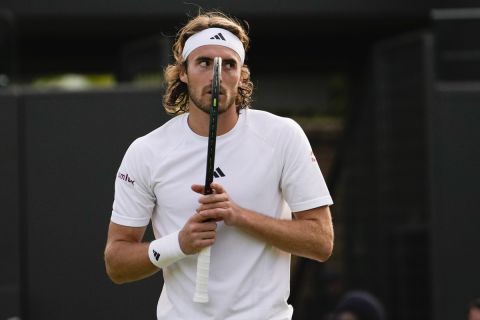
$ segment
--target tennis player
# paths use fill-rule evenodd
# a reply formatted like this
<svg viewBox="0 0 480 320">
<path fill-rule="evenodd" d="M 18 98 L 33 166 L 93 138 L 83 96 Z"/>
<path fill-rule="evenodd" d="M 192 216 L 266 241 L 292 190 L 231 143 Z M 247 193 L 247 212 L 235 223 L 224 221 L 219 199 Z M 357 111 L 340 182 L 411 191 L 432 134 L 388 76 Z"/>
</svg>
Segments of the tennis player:
<svg viewBox="0 0 480 320">
<path fill-rule="evenodd" d="M 244 58 L 250 42 L 246 29 L 237 19 L 218 12 L 203 12 L 190 20 L 179 32 L 173 47 L 174 64 L 165 69 L 167 86 L 164 102 L 165 111 L 176 116 L 161 127 L 133 142 L 128 149 L 120 166 L 115 184 L 115 194 L 105 253 L 106 270 L 111 279 L 118 284 L 144 279 L 162 269 L 165 282 L 157 306 L 157 318 L 175 320 L 230 319 L 249 320 L 254 319 L 269 320 L 292 319 L 293 307 L 288 304 L 291 254 L 322 261 L 329 259 L 333 246 L 333 229 L 329 207 L 332 200 L 307 138 L 299 125 L 293 120 L 250 108 L 253 85 Z M 213 194 L 203 196 L 205 174 L 213 59 L 218 56 L 222 58 L 222 67 L 215 165 L 215 180 L 212 184 Z M 195 286 L 198 251 L 211 245 L 211 257 L 208 304 L 191 301 Z M 151 221 L 156 240 L 149 243 L 143 241 L 145 229 Z"/>
</svg>

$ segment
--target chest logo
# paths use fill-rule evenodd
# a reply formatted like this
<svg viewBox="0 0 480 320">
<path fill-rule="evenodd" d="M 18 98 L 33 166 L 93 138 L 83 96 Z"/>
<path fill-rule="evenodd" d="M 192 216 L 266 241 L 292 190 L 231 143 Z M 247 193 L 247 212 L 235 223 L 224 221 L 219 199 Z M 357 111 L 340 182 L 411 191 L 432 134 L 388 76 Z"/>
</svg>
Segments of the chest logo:
<svg viewBox="0 0 480 320">
<path fill-rule="evenodd" d="M 218 167 L 214 170 L 213 174 L 215 178 L 225 177 L 225 175 L 223 171 Z"/>
</svg>

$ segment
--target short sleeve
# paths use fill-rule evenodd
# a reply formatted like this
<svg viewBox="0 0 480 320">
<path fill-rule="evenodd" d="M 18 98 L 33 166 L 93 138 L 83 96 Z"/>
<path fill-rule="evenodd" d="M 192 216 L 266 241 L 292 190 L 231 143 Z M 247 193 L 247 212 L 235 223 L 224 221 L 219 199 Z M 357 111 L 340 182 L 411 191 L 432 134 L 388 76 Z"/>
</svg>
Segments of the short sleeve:
<svg viewBox="0 0 480 320">
<path fill-rule="evenodd" d="M 141 139 L 137 139 L 130 146 L 125 154 L 116 176 L 115 183 L 115 191 L 111 221 L 117 224 L 134 227 L 140 227 L 148 225 L 155 205 L 155 197 L 151 187 L 147 153 Z"/>
<path fill-rule="evenodd" d="M 281 184 L 281 188 L 285 198 L 290 208 L 294 212 L 298 212 L 326 205 L 331 205 L 333 202 L 323 176 L 309 142 L 307 137 L 302 129 L 297 123 L 290 119 L 288 128 L 282 133 L 286 135 L 283 140 L 284 144 L 281 155 L 283 162 Z"/>
</svg>

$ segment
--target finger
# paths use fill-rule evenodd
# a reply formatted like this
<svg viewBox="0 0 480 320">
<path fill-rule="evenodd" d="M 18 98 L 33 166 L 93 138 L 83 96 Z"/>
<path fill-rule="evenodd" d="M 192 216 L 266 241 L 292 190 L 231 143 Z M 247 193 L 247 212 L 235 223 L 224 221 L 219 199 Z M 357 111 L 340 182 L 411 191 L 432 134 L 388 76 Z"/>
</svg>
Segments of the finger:
<svg viewBox="0 0 480 320">
<path fill-rule="evenodd" d="M 210 231 L 206 232 L 202 232 L 200 235 L 199 233 L 199 240 L 204 240 L 215 239 L 216 235 L 216 232 L 214 231 Z"/>
<path fill-rule="evenodd" d="M 204 222 L 200 224 L 199 225 L 197 230 L 199 231 L 197 232 L 204 232 L 215 231 L 217 227 L 217 226 L 216 222 L 209 220 L 207 221 L 209 222 Z"/>
<path fill-rule="evenodd" d="M 218 208 L 228 208 L 228 202 L 222 201 L 221 202 L 217 202 L 201 204 L 196 210 L 197 214 L 198 213 L 201 211 L 203 211 Z"/>
<path fill-rule="evenodd" d="M 192 223 L 202 225 L 206 223 L 207 222 L 213 222 L 216 220 L 212 218 L 211 218 L 207 215 L 198 214 L 201 212 L 197 211 L 189 220 L 191 224 Z"/>
<path fill-rule="evenodd" d="M 216 223 L 224 220 L 223 217 L 218 217 L 216 218 L 204 218 L 206 219 L 201 222 L 201 223 L 212 222 Z M 202 216 L 203 218 L 203 215 Z"/>
<path fill-rule="evenodd" d="M 216 203 L 225 202 L 229 199 L 227 194 L 225 193 L 221 193 L 223 194 L 213 194 L 204 196 L 199 198 L 199 203 L 204 204 L 212 204 Z"/>
<path fill-rule="evenodd" d="M 214 244 L 215 243 L 215 239 L 206 239 L 202 240 L 197 240 L 195 243 L 195 247 L 199 249 L 198 251 L 200 251 L 200 249 L 202 249 L 206 247 L 208 247 Z"/>
<path fill-rule="evenodd" d="M 203 195 L 205 189 L 203 185 L 193 184 L 191 187 L 191 189 L 195 192 Z"/>
<path fill-rule="evenodd" d="M 204 210 L 199 212 L 198 214 L 206 218 L 204 219 L 215 221 L 220 221 L 224 220 L 224 217 L 227 212 L 227 209 L 223 208 L 213 208 L 215 209 Z"/>
<path fill-rule="evenodd" d="M 226 192 L 222 185 L 221 185 L 217 183 L 214 182 L 210 185 L 211 187 L 215 192 L 215 193 L 219 194 L 224 193 Z"/>
</svg>

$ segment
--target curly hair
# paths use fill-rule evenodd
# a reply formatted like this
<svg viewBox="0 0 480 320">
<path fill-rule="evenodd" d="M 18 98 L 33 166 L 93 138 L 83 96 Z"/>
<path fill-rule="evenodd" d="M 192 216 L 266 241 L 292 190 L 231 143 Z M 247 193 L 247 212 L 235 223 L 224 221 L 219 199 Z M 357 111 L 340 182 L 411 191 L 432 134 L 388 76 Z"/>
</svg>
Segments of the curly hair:
<svg viewBox="0 0 480 320">
<path fill-rule="evenodd" d="M 188 89 L 186 84 L 180 80 L 180 72 L 187 68 L 187 61 L 182 59 L 182 53 L 186 40 L 191 36 L 205 29 L 214 27 L 226 29 L 231 32 L 241 40 L 246 52 L 249 47 L 248 26 L 244 27 L 240 21 L 221 12 L 217 11 L 211 11 L 207 12 L 201 12 L 195 17 L 190 20 L 185 26 L 181 28 L 177 34 L 175 42 L 172 47 L 174 63 L 167 66 L 164 72 L 166 84 L 166 88 L 163 100 L 163 106 L 168 114 L 175 115 L 185 113 L 189 111 L 188 105 L 189 101 Z M 237 111 L 248 107 L 252 100 L 253 84 L 250 78 L 250 71 L 247 65 L 245 64 L 241 66 L 241 82 L 238 88 L 238 94 L 236 98 Z"/>
</svg>

